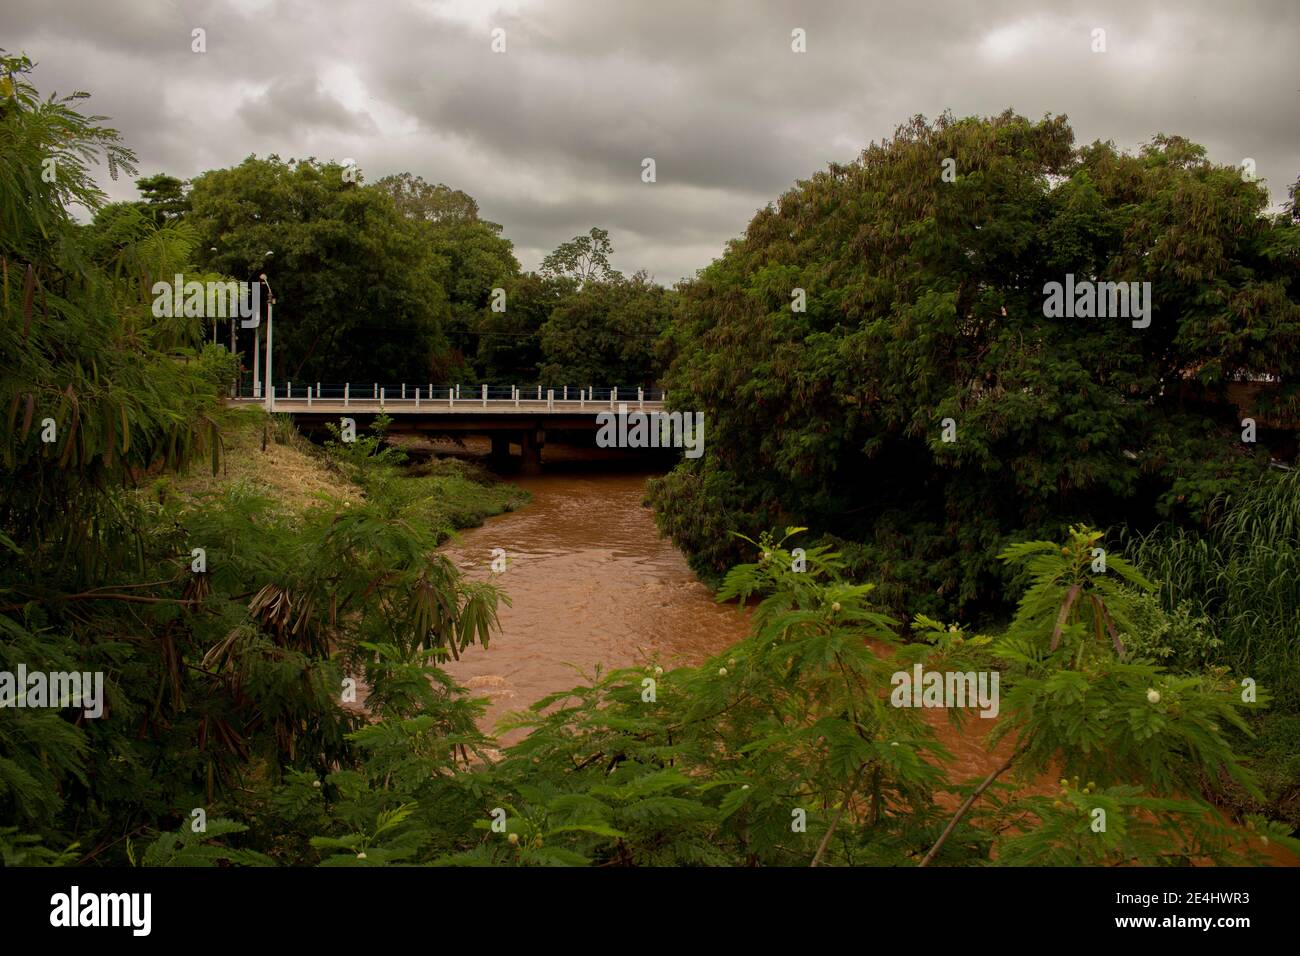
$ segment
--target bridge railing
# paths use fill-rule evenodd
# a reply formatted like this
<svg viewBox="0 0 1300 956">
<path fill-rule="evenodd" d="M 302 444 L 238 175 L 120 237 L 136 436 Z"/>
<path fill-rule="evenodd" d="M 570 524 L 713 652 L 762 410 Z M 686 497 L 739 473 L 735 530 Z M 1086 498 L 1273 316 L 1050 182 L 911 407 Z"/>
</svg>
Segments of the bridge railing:
<svg viewBox="0 0 1300 956">
<path fill-rule="evenodd" d="M 373 403 L 381 400 L 385 405 L 439 403 L 453 406 L 489 402 L 513 402 L 520 407 L 533 407 L 561 402 L 575 402 L 607 407 L 621 403 L 661 402 L 666 399 L 667 391 L 656 387 L 624 386 L 484 385 L 415 383 L 357 383 L 297 382 L 287 381 L 273 385 L 274 400 L 281 400 Z M 255 390 L 250 376 L 239 383 L 236 398 L 259 400 L 266 398 L 264 383 Z"/>
</svg>

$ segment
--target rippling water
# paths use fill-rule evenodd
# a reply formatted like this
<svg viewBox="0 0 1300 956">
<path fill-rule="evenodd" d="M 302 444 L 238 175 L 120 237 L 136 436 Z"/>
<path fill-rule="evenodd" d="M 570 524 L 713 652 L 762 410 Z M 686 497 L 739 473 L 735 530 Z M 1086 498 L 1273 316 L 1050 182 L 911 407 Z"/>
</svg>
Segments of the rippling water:
<svg viewBox="0 0 1300 956">
<path fill-rule="evenodd" d="M 490 730 L 505 712 L 522 708 L 548 694 L 583 682 L 577 668 L 587 673 L 656 660 L 666 666 L 699 663 L 745 636 L 748 615 L 717 604 L 670 542 L 658 536 L 650 510 L 641 506 L 648 473 L 560 473 L 511 480 L 533 494 L 532 502 L 519 511 L 490 519 L 484 526 L 464 532 L 444 549 L 472 579 L 493 579 L 509 596 L 513 606 L 500 608 L 501 630 L 486 650 L 475 647 L 445 667 L 456 679 L 491 700 L 485 728 Z M 490 572 L 493 548 L 505 549 L 508 569 L 498 575 Z M 521 733 L 505 735 L 505 743 L 519 739 Z"/>
</svg>

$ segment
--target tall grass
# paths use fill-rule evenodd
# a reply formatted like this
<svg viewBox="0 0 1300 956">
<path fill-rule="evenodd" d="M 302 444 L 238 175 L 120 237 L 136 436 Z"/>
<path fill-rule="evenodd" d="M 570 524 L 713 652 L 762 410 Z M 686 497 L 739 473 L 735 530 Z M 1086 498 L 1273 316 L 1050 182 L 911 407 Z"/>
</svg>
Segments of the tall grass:
<svg viewBox="0 0 1300 956">
<path fill-rule="evenodd" d="M 1300 470 L 1280 476 L 1269 475 L 1218 502 L 1217 519 L 1203 532 L 1163 526 L 1145 535 L 1129 535 L 1124 545 L 1125 554 L 1160 585 L 1160 600 L 1168 610 L 1181 601 L 1208 615 L 1222 644 L 1222 660 L 1243 676 L 1250 676 L 1274 690 L 1276 707 L 1300 712 Z"/>
</svg>

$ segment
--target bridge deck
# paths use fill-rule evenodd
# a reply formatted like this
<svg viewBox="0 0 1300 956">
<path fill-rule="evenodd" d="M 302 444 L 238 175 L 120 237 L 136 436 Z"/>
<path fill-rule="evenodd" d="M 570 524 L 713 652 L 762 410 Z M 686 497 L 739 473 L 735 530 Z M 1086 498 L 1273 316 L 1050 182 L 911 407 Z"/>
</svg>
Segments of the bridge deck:
<svg viewBox="0 0 1300 956">
<path fill-rule="evenodd" d="M 666 409 L 662 401 L 622 400 L 612 409 L 608 401 L 584 401 L 576 400 L 496 399 L 462 398 L 450 402 L 446 399 L 416 399 L 386 398 L 381 402 L 370 397 L 351 398 L 345 403 L 342 399 L 331 397 L 310 400 L 296 397 L 291 399 L 274 398 L 274 412 L 293 414 L 377 414 L 381 412 L 394 417 L 405 415 L 431 416 L 456 415 L 526 416 L 530 418 L 551 415 L 595 415 L 602 412 L 619 411 L 619 404 L 629 411 L 660 412 Z M 233 405 L 265 404 L 263 398 L 243 398 L 226 400 Z"/>
</svg>

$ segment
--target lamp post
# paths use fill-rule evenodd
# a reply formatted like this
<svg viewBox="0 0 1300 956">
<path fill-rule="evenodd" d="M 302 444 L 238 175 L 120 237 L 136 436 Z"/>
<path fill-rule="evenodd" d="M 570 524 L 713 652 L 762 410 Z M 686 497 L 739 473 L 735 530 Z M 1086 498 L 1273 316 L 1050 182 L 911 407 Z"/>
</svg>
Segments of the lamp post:
<svg viewBox="0 0 1300 956">
<path fill-rule="evenodd" d="M 266 354 L 265 377 L 265 407 L 268 412 L 274 412 L 274 390 L 272 372 L 273 342 L 273 307 L 275 300 L 266 274 L 262 273 L 259 277 L 260 281 L 266 285 L 268 295 L 267 308 L 267 327 L 268 333 Z"/>
<path fill-rule="evenodd" d="M 260 369 L 259 370 L 260 352 L 260 322 L 259 326 L 255 328 L 255 336 L 252 367 L 253 374 L 252 389 L 252 394 L 253 398 L 261 398 Z"/>
</svg>

